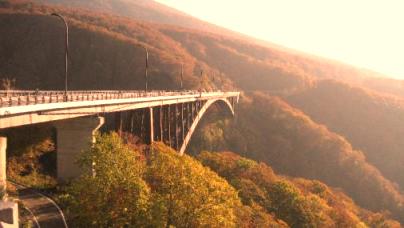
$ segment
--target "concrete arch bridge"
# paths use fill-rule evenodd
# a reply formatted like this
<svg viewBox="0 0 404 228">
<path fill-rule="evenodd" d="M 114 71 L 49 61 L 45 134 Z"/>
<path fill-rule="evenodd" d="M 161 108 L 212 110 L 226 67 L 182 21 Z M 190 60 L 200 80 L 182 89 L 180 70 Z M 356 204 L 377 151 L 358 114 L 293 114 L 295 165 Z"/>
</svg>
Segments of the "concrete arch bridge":
<svg viewBox="0 0 404 228">
<path fill-rule="evenodd" d="M 166 91 L 73 91 L 65 93 L 64 91 L 0 91 L 0 130 L 4 129 L 49 122 L 55 126 L 57 133 L 57 175 L 59 180 L 63 181 L 80 175 L 80 170 L 74 162 L 78 152 L 89 148 L 94 139 L 94 134 L 105 122 L 105 115 L 113 115 L 115 119 L 115 127 L 117 131 L 129 130 L 122 128 L 129 127 L 133 133 L 134 128 L 138 127 L 142 136 L 146 142 L 162 141 L 174 148 L 181 154 L 183 154 L 199 122 L 206 111 L 214 104 L 218 104 L 234 115 L 236 103 L 238 103 L 240 92 Z M 0 137 L 0 182 L 6 182 L 6 157 L 7 137 Z M 141 119 L 137 118 L 140 109 L 142 113 Z"/>
</svg>

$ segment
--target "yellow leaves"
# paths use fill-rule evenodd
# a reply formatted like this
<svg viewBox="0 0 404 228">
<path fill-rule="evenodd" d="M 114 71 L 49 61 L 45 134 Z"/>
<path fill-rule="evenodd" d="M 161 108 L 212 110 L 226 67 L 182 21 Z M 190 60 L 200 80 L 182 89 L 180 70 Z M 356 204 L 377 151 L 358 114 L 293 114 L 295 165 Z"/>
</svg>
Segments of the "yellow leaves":
<svg viewBox="0 0 404 228">
<path fill-rule="evenodd" d="M 365 224 L 373 223 L 367 218 L 362 215 L 364 210 L 360 208 L 349 198 L 342 192 L 330 188 L 326 185 L 318 181 L 299 178 L 294 179 L 290 178 L 276 176 L 270 167 L 262 163 L 258 164 L 257 163 L 230 152 L 214 153 L 205 151 L 198 156 L 199 160 L 205 165 L 217 172 L 238 190 L 238 194 L 245 206 L 239 212 L 238 216 L 243 218 L 246 221 L 254 216 L 259 216 L 256 221 L 249 221 L 253 224 L 266 224 L 270 221 L 276 223 L 273 219 L 281 219 L 286 222 L 291 226 L 297 225 L 302 226 L 327 227 L 361 227 Z M 270 212 L 274 217 L 270 220 Z M 247 160 L 249 165 L 245 165 Z"/>
<path fill-rule="evenodd" d="M 234 227 L 236 223 L 235 209 L 241 205 L 236 191 L 215 173 L 204 167 L 198 162 L 187 155 L 181 156 L 170 148 L 160 143 L 154 144 L 151 149 L 148 165 L 144 164 L 119 138 L 116 134 L 100 135 L 96 144 L 93 148 L 82 155 L 81 160 L 83 165 L 92 164 L 95 158 L 96 176 L 86 174 L 74 182 L 69 191 L 69 209 L 78 225 L 85 225 L 97 220 L 97 226 L 122 226 L 129 224 L 141 227 L 145 226 L 206 227 Z"/>
<path fill-rule="evenodd" d="M 234 226 L 235 222 L 234 208 L 241 205 L 236 192 L 226 181 L 219 177 L 213 172 L 205 168 L 199 163 L 187 155 L 180 156 L 172 150 L 161 144 L 154 144 L 150 161 L 150 168 L 147 174 L 152 183 L 158 183 L 153 188 L 160 199 L 159 203 L 167 206 L 160 207 L 160 211 L 154 212 L 162 215 L 171 225 L 183 227 L 191 226 L 230 227 Z"/>
</svg>

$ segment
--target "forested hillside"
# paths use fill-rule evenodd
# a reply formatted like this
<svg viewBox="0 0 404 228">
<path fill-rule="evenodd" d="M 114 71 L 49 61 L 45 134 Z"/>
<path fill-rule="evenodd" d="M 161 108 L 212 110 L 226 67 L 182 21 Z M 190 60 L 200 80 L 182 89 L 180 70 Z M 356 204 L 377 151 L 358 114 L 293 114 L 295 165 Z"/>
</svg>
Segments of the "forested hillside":
<svg viewBox="0 0 404 228">
<path fill-rule="evenodd" d="M 321 182 L 302 179 L 293 179 L 277 176 L 270 167 L 262 163 L 257 163 L 229 152 L 221 153 L 202 152 L 197 160 L 187 155 L 181 156 L 167 146 L 160 144 L 154 144 L 150 152 L 146 153 L 129 141 L 126 143 L 116 134 L 97 136 L 97 142 L 92 149 L 82 154 L 79 160 L 82 168 L 87 171 L 69 186 L 59 199 L 67 209 L 69 221 L 76 227 L 93 226 L 122 226 L 129 225 L 139 227 L 304 227 L 398 227 L 400 223 L 386 219 L 381 213 L 373 213 L 356 206 L 351 199 L 341 192 L 329 188 Z M 95 171 L 97 176 L 91 175 Z"/>
<path fill-rule="evenodd" d="M 266 53 L 271 53 L 265 57 L 278 64 L 275 70 L 285 65 L 288 70 L 295 68 L 306 73 L 319 78 L 337 79 L 376 90 L 382 92 L 404 96 L 404 81 L 389 78 L 376 72 L 357 68 L 331 60 L 326 59 L 295 51 L 266 41 L 262 41 L 200 20 L 184 13 L 161 4 L 150 0 L 116 0 L 112 1 L 92 0 L 80 1 L 82 0 L 35 0 L 36 2 L 56 4 L 72 7 L 77 7 L 94 11 L 104 12 L 127 17 L 138 20 L 162 24 L 166 24 L 188 28 L 184 33 L 190 33 L 189 29 L 201 31 L 205 33 L 199 33 L 198 37 L 207 33 L 219 35 L 221 37 L 230 37 L 232 41 L 236 40 L 234 47 L 236 52 L 241 52 L 248 51 L 249 58 L 260 59 Z M 302 74 L 302 72 L 293 72 L 295 73 Z"/>
<path fill-rule="evenodd" d="M 15 87 L 21 89 L 62 89 L 64 72 L 63 25 L 57 18 L 48 15 L 52 12 L 58 12 L 67 17 L 70 28 L 70 59 L 69 88 L 74 89 L 144 89 L 144 51 L 141 46 L 147 47 L 150 53 L 150 80 L 149 85 L 151 89 L 179 89 L 180 65 L 184 63 L 185 88 L 258 90 L 263 93 L 246 93 L 237 109 L 235 118 L 212 122 L 206 121 L 193 141 L 193 151 L 198 152 L 202 149 L 217 150 L 231 150 L 244 156 L 270 165 L 277 173 L 322 181 L 331 187 L 340 188 L 359 205 L 373 211 L 391 211 L 393 218 L 404 222 L 403 196 L 400 187 L 393 182 L 403 183 L 399 170 L 404 162 L 400 152 L 401 124 L 404 120 L 401 110 L 401 101 L 399 97 L 382 95 L 375 92 L 368 93 L 349 84 L 362 85 L 394 94 L 401 94 L 401 87 L 396 85 L 394 80 L 384 85 L 376 84 L 375 74 L 338 63 L 262 46 L 232 37 L 228 33 L 220 35 L 166 25 L 136 21 L 125 17 L 58 6 L 43 6 L 24 1 L 1 1 L 0 9 L 0 79 L 15 80 Z M 273 95 L 279 95 L 305 113 L 293 107 Z M 345 81 L 343 83 L 321 80 L 330 78 Z M 368 110 L 375 113 L 368 116 Z"/>
<path fill-rule="evenodd" d="M 329 127 L 329 129 L 345 137 L 354 147 L 363 151 L 368 161 L 378 167 L 386 177 L 399 184 L 400 188 L 404 190 L 404 175 L 402 171 L 404 167 L 404 152 L 403 154 L 404 142 L 401 137 L 404 136 L 404 124 L 403 120 L 404 112 L 404 99 L 396 97 L 381 95 L 368 90 L 351 86 L 347 84 L 334 81 L 319 81 L 315 86 L 300 93 L 297 93 L 287 98 L 289 102 L 306 113 L 315 121 Z"/>
<path fill-rule="evenodd" d="M 35 0 L 35 2 L 60 5 L 77 8 L 88 9 L 92 11 L 95 11 L 119 15 L 142 21 L 185 27 L 186 28 L 221 34 L 228 34 L 242 38 L 246 38 L 246 36 L 229 30 L 200 20 L 184 13 L 176 10 L 154 1 L 146 0 L 138 0 L 134 1 L 130 0 L 118 0 L 114 1 L 96 0 L 89 0 L 85 1 L 79 0 Z"/>
<path fill-rule="evenodd" d="M 348 141 L 339 135 L 331 132 L 324 126 L 314 122 L 302 112 L 292 107 L 279 98 L 273 97 L 260 93 L 254 93 L 244 98 L 238 108 L 235 120 L 219 118 L 213 118 L 200 129 L 200 133 L 193 138 L 193 151 L 197 152 L 203 148 L 214 151 L 228 149 L 258 161 L 267 163 L 278 172 L 292 176 L 320 180 L 332 187 L 337 187 L 342 189 L 360 205 L 371 210 L 379 211 L 387 208 L 398 218 L 403 219 L 404 211 L 403 205 L 404 197 L 394 183 L 383 177 L 379 170 L 367 162 L 363 152 L 354 150 Z"/>
<path fill-rule="evenodd" d="M 365 224 L 372 227 L 384 226 L 389 227 L 400 226 L 392 221 L 384 220 L 382 215 L 371 213 L 356 206 L 350 198 L 340 191 L 331 189 L 324 184 L 318 181 L 313 181 L 300 178 L 290 178 L 276 175 L 272 169 L 264 163 L 258 163 L 230 152 L 214 153 L 205 151 L 198 155 L 198 159 L 205 165 L 209 167 L 223 177 L 237 189 L 242 202 L 248 205 L 258 205 L 271 212 L 277 217 L 287 222 L 292 227 L 359 227 Z"/>
<path fill-rule="evenodd" d="M 76 14 L 72 11 L 68 11 L 72 17 L 76 16 L 77 20 L 71 19 L 70 36 L 69 88 L 74 89 L 142 89 L 145 83 L 143 74 L 144 70 L 145 52 L 140 44 L 149 48 L 150 56 L 150 80 L 149 84 L 152 89 L 179 89 L 180 65 L 182 61 L 187 63 L 184 70 L 185 78 L 184 85 L 191 88 L 200 84 L 194 75 L 195 61 L 193 57 L 186 53 L 182 52 L 178 44 L 164 37 L 155 29 L 145 29 L 145 25 L 135 22 L 125 25 L 127 20 L 121 21 L 122 26 L 120 34 L 108 28 L 115 23 L 107 18 L 93 17 L 89 14 Z M 26 89 L 59 89 L 63 88 L 64 40 L 64 27 L 59 21 L 45 13 L 49 10 L 57 11 L 57 9 L 46 9 L 34 8 L 42 14 L 17 13 L 8 10 L 0 16 L 2 33 L 11 35 L 0 37 L 1 45 L 1 52 L 6 54 L 1 55 L 1 72 L 2 78 L 10 78 L 15 79 L 17 88 Z M 79 21 L 80 18 L 95 22 L 87 24 Z M 103 27 L 97 25 L 97 20 L 100 20 Z M 149 43 L 143 43 L 146 39 Z M 207 65 L 204 69 L 210 69 Z"/>
</svg>

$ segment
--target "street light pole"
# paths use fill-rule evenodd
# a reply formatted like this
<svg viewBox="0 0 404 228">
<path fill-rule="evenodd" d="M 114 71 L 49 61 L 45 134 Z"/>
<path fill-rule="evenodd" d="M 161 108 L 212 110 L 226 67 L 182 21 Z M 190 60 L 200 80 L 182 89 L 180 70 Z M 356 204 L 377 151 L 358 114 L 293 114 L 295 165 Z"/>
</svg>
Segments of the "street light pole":
<svg viewBox="0 0 404 228">
<path fill-rule="evenodd" d="M 148 89 L 148 69 L 149 53 L 147 47 L 144 47 L 144 48 L 146 52 L 145 68 L 145 80 L 146 78 L 145 87 L 146 92 Z"/>
<path fill-rule="evenodd" d="M 146 55 L 145 58 L 145 90 L 147 93 L 148 87 L 148 71 L 149 53 L 147 47 L 144 46 L 140 46 L 145 50 Z"/>
<path fill-rule="evenodd" d="M 180 89 L 183 90 L 183 65 L 185 64 L 181 63 L 181 68 L 180 83 Z"/>
<path fill-rule="evenodd" d="M 202 92 L 203 82 L 203 72 L 204 74 L 203 69 L 201 69 L 200 74 L 200 89 Z"/>
<path fill-rule="evenodd" d="M 143 46 L 144 45 L 137 44 L 137 46 L 142 47 L 145 51 L 146 56 L 145 57 L 145 92 L 147 92 L 148 88 L 148 71 L 149 53 L 147 47 Z M 141 138 L 143 138 L 144 128 L 145 110 L 144 108 L 142 113 L 141 120 L 141 125 L 140 130 Z"/>
<path fill-rule="evenodd" d="M 51 16 L 55 16 L 59 18 L 64 22 L 65 26 L 65 86 L 64 97 L 64 101 L 67 101 L 68 79 L 68 47 L 69 42 L 68 38 L 69 34 L 69 30 L 68 25 L 65 19 L 61 15 L 56 13 L 52 13 Z"/>
</svg>

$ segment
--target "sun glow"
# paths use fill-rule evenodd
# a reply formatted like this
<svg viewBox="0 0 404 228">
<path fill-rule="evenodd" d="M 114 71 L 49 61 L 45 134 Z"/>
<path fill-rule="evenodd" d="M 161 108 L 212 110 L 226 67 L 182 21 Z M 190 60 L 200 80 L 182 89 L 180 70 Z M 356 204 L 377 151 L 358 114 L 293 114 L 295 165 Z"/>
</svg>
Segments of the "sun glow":
<svg viewBox="0 0 404 228">
<path fill-rule="evenodd" d="M 309 53 L 334 59 L 383 73 L 390 77 L 404 79 L 404 15 L 402 11 L 404 7 L 404 1 L 398 0 L 373 1 L 365 0 L 307 0 L 303 1 L 293 0 L 255 0 L 245 1 L 223 0 L 157 0 L 159 2 L 180 10 L 206 21 L 271 42 Z"/>
</svg>

